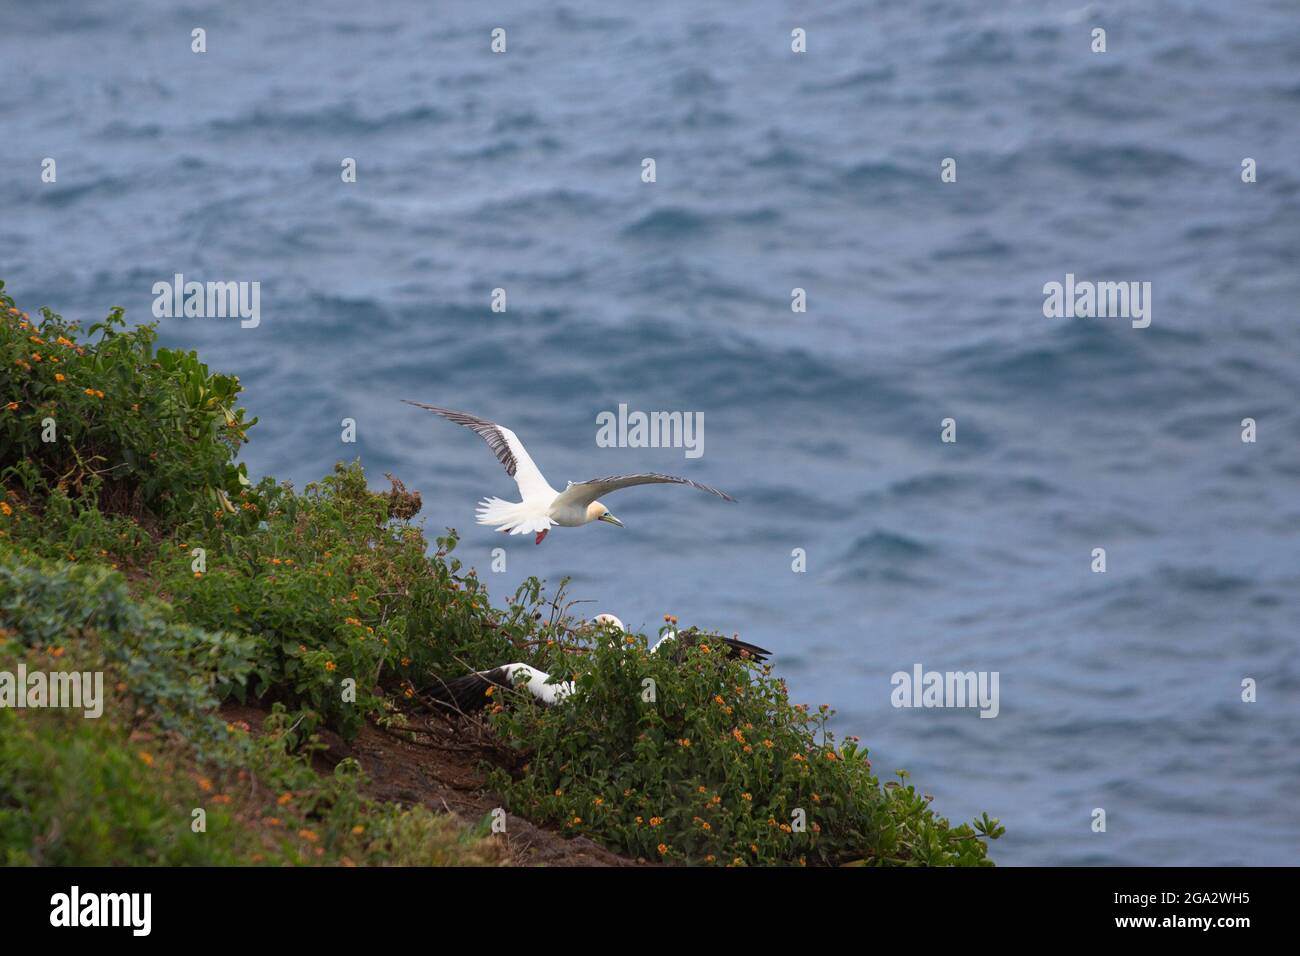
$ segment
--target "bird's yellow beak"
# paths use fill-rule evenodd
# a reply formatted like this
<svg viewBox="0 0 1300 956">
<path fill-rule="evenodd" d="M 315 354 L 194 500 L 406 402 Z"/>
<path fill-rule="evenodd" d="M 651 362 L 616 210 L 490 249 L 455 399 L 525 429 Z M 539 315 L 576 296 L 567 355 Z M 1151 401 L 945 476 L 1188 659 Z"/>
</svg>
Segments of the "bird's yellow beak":
<svg viewBox="0 0 1300 956">
<path fill-rule="evenodd" d="M 607 512 L 600 516 L 598 520 L 606 522 L 619 527 L 624 527 L 623 523 L 620 520 L 610 513 Z"/>
</svg>

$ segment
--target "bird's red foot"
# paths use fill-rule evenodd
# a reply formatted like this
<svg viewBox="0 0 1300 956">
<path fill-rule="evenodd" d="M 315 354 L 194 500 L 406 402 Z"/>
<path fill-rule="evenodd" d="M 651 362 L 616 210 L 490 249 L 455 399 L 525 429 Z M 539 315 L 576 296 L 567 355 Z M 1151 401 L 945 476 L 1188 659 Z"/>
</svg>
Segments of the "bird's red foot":
<svg viewBox="0 0 1300 956">
<path fill-rule="evenodd" d="M 549 529 L 545 529 L 537 533 L 535 540 L 535 544 L 539 545 L 547 535 L 549 533 Z"/>
</svg>

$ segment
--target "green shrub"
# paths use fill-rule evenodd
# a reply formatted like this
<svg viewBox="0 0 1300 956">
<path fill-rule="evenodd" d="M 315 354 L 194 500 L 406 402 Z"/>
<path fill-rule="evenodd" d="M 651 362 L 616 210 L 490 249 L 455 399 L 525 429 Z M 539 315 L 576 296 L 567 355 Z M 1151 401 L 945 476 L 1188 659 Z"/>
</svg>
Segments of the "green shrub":
<svg viewBox="0 0 1300 956">
<path fill-rule="evenodd" d="M 131 599 L 120 575 L 103 568 L 56 563 L 28 564 L 0 543 L 0 670 L 15 674 L 21 661 L 30 671 L 103 671 L 107 705 L 100 718 L 86 718 L 83 710 L 0 708 L 0 865 L 222 865 L 256 863 L 492 864 L 501 860 L 500 848 L 445 815 L 372 801 L 360 795 L 366 780 L 355 761 L 345 760 L 327 777 L 310 766 L 319 745 L 283 707 L 276 708 L 260 736 L 218 717 L 214 694 L 240 684 L 250 665 L 251 642 L 167 620 L 166 609 Z M 193 828 L 196 808 L 206 813 L 202 833 Z"/>
<path fill-rule="evenodd" d="M 309 730 L 321 722 L 351 738 L 366 717 L 385 712 L 385 698 L 408 701 L 428 675 L 462 669 L 467 661 L 484 662 L 513 651 L 513 638 L 527 633 L 532 623 L 523 604 L 504 614 L 492 608 L 478 576 L 450 555 L 456 544 L 454 533 L 438 540 L 438 553 L 427 557 L 427 544 L 419 528 L 389 522 L 390 496 L 369 492 L 360 465 L 344 465 L 300 496 L 285 488 L 262 489 L 258 497 L 266 503 L 266 519 L 255 533 L 238 533 L 219 526 L 163 550 L 151 570 L 151 586 L 184 612 L 184 619 L 209 629 L 249 636 L 257 646 L 247 691 L 257 698 L 280 701 L 303 710 Z M 206 550 L 206 571 L 194 571 L 196 547 Z M 344 679 L 355 680 L 355 695 L 345 695 Z"/>
<path fill-rule="evenodd" d="M 104 567 L 21 562 L 7 545 L 0 543 L 0 627 L 22 647 L 94 647 L 102 654 L 105 665 L 115 667 L 137 701 L 166 728 L 193 734 L 213 724 L 212 713 L 221 695 L 246 682 L 255 648 L 246 637 L 206 631 L 192 625 L 169 621 L 163 609 L 139 605 L 130 597 L 121 574 Z"/>
<path fill-rule="evenodd" d="M 122 308 L 113 308 L 105 320 L 89 327 L 99 340 L 88 346 L 76 342 L 80 326 L 44 308 L 36 321 L 18 310 L 0 281 L 0 482 L 20 488 L 29 499 L 57 489 L 76 497 L 89 491 L 103 511 L 129 514 L 152 521 L 202 514 L 234 513 L 232 499 L 248 486 L 247 474 L 232 459 L 254 423 L 234 404 L 240 387 L 237 377 L 210 373 L 194 353 L 154 348 L 156 333 L 150 324 L 127 331 Z"/>
<path fill-rule="evenodd" d="M 986 847 L 971 826 L 950 827 L 909 784 L 878 784 L 865 751 L 852 739 L 837 747 L 827 727 L 829 708 L 813 712 L 789 702 L 784 683 L 771 677 L 769 668 L 724 656 L 720 635 L 703 635 L 679 665 L 669 653 L 648 654 L 646 637 L 630 634 L 613 641 L 606 635 L 588 643 L 580 657 L 559 642 L 543 649 L 537 664 L 562 676 L 578 667 L 575 697 L 559 706 L 543 707 L 525 693 L 509 695 L 516 704 L 494 706 L 494 729 L 521 750 L 525 768 L 513 777 L 498 769 L 493 782 L 507 794 L 516 812 L 590 835 L 635 856 L 671 862 L 730 864 L 836 864 L 858 861 L 874 864 L 974 865 L 986 864 Z M 975 825 L 982 836 L 997 837 L 1002 829 L 986 818 Z"/>
</svg>

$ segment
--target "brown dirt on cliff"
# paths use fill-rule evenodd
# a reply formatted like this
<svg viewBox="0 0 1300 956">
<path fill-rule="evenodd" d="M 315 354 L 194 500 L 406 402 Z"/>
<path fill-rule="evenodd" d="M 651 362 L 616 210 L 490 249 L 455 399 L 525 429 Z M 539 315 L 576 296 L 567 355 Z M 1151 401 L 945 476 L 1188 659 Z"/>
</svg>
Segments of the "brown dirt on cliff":
<svg viewBox="0 0 1300 956">
<path fill-rule="evenodd" d="M 368 723 L 350 743 L 329 730 L 318 733 L 327 749 L 316 757 L 316 768 L 328 774 L 340 760 L 351 756 L 361 765 L 369 781 L 362 791 L 373 799 L 409 805 L 420 805 L 456 816 L 469 827 L 504 805 L 500 797 L 484 790 L 484 774 L 479 768 L 483 752 L 468 745 L 456 724 L 434 722 L 414 741 L 406 739 L 411 735 L 390 733 Z M 508 860 L 514 865 L 579 866 L 633 866 L 645 864 L 619 855 L 582 836 L 570 837 L 512 814 L 507 814 L 505 832 L 489 838 L 505 842 Z M 226 703 L 220 710 L 228 721 L 243 720 L 258 734 L 269 712 L 255 706 Z"/>
</svg>

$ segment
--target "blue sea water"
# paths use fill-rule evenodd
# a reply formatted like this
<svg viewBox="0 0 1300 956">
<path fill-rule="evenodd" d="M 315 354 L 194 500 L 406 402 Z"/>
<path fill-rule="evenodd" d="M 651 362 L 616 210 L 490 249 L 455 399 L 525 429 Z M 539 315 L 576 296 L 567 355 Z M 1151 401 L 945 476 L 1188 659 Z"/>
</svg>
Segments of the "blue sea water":
<svg viewBox="0 0 1300 956">
<path fill-rule="evenodd" d="M 1001 864 L 1292 864 L 1300 860 L 1300 410 L 1300 10 L 1293 1 L 1008 2 L 644 3 L 82 3 L 0 4 L 0 274 L 23 303 L 94 321 L 114 303 L 149 321 L 154 283 L 172 278 L 260 281 L 262 325 L 245 330 L 232 320 L 164 319 L 162 337 L 241 377 L 258 424 L 245 457 L 252 472 L 307 482 L 359 454 L 377 485 L 389 470 L 423 493 L 428 528 L 454 526 L 499 599 L 526 576 L 573 577 L 572 594 L 647 629 L 667 613 L 771 647 L 796 700 L 834 705 L 839 732 L 861 734 L 881 772 L 903 766 L 953 819 L 990 811 L 1009 827 L 993 854 Z M 738 505 L 669 486 L 622 491 L 609 502 L 628 528 L 557 529 L 541 547 L 473 524 L 475 500 L 516 490 L 474 435 L 399 402 L 405 398 L 466 409 L 514 427 L 553 483 L 645 469 L 683 474 L 730 491 Z M 890 676 L 919 662 L 927 669 L 998 671 L 1001 713 L 893 708 Z M 1065 277 L 1152 282 L 1152 322 L 1044 318 L 1042 285 Z M 704 412 L 705 450 L 597 448 L 595 417 L 616 407 Z M 506 545 L 508 572 L 487 574 L 491 548 Z M 358 443 L 340 443 L 341 419 L 358 422 Z M 1240 441 L 1242 418 L 1258 420 L 1258 443 Z M 807 29 L 808 53 L 791 53 L 792 28 Z M 58 183 L 40 182 L 42 158 L 56 158 Z M 492 28 L 507 29 L 507 53 L 489 51 Z M 357 159 L 358 182 L 341 182 L 341 158 Z M 957 159 L 958 182 L 939 182 L 944 157 Z M 1107 29 L 1107 53 L 1090 52 L 1092 28 Z M 208 53 L 190 52 L 192 28 L 206 29 Z M 1258 703 L 1240 701 L 1242 679 L 1258 680 Z M 1241 182 L 1242 158 L 1258 161 L 1258 183 Z M 792 288 L 807 289 L 808 312 L 791 312 Z M 1107 573 L 1090 572 L 1093 548 L 1107 549 Z M 657 183 L 640 181 L 642 158 L 656 158 Z M 488 308 L 495 287 L 507 289 L 508 312 Z M 957 443 L 938 440 L 946 417 L 957 420 Z M 807 572 L 791 572 L 792 549 L 806 549 Z M 1107 833 L 1090 832 L 1096 807 L 1107 810 Z"/>
</svg>

